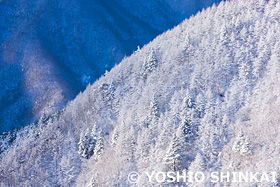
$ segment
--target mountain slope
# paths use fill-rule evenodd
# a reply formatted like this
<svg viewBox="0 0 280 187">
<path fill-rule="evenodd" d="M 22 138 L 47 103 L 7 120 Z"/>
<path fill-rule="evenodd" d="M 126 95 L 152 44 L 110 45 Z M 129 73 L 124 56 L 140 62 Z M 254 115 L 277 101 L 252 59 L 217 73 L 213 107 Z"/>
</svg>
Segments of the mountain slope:
<svg viewBox="0 0 280 187">
<path fill-rule="evenodd" d="M 159 1 L 155 0 L 145 1 L 125 1 L 107 0 L 79 1 L 75 0 L 69 1 L 43 0 L 37 1 L 5 0 L 0 2 L 0 44 L 0 72 L 1 76 L 0 89 L 0 132 L 13 129 L 37 119 L 44 114 L 49 115 L 62 108 L 67 102 L 75 97 L 90 82 L 94 81 L 120 61 L 126 55 L 130 55 L 138 46 L 142 46 L 150 41 L 160 33 L 176 25 L 186 17 L 209 5 L 193 0 L 179 7 L 174 7 L 173 1 Z M 198 2 L 196 6 L 189 3 Z"/>
<path fill-rule="evenodd" d="M 142 175 L 136 186 L 149 186 L 153 185 L 142 174 L 151 171 L 202 171 L 208 174 L 212 171 L 279 171 L 279 132 L 279 78 L 280 44 L 278 40 L 280 36 L 279 27 L 280 3 L 273 1 L 233 1 L 221 3 L 218 7 L 212 7 L 185 21 L 173 29 L 161 35 L 145 46 L 131 55 L 94 83 L 67 105 L 63 111 L 48 119 L 43 118 L 36 124 L 31 125 L 19 131 L 13 145 L 1 156 L 1 185 L 62 186 L 130 186 L 127 175 L 134 171 Z M 187 184 L 191 186 L 214 186 L 207 180 L 199 184 Z M 231 186 L 248 186 L 248 183 L 230 183 Z M 275 186 L 276 182 L 260 185 Z M 176 184 L 161 184 L 167 186 Z"/>
</svg>

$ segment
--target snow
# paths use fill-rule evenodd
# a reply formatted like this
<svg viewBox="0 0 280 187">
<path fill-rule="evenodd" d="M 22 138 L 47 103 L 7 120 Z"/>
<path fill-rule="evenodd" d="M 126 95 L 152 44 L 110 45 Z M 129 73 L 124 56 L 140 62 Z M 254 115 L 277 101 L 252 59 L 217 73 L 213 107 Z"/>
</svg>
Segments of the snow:
<svg viewBox="0 0 280 187">
<path fill-rule="evenodd" d="M 17 132 L 15 141 L 1 156 L 0 185 L 7 186 L 23 185 L 28 186 L 131 186 L 128 180 L 129 173 L 134 172 L 142 173 L 156 171 L 197 171 L 201 170 L 207 174 L 211 172 L 244 171 L 279 172 L 280 137 L 279 118 L 280 93 L 279 76 L 280 46 L 278 40 L 280 36 L 279 24 L 280 16 L 280 2 L 268 1 L 237 1 L 223 2 L 217 6 L 213 6 L 186 20 L 173 29 L 162 34 L 130 56 L 125 58 L 109 72 L 90 85 L 72 101 L 67 104 L 64 110 L 49 118 L 23 128 Z M 79 142 L 85 131 L 98 128 L 101 133 L 100 140 L 103 144 L 97 158 L 93 154 L 86 158 L 79 154 Z M 276 186 L 278 182 L 270 183 L 223 183 L 213 184 L 208 179 L 200 184 L 187 184 L 191 186 L 247 186 L 251 185 Z M 186 137 L 182 125 L 187 121 L 191 128 L 192 135 Z M 146 178 L 141 178 L 135 186 L 152 186 Z M 147 62 L 152 62 L 152 68 L 143 75 L 143 67 L 147 67 Z M 238 132 L 244 133 L 242 138 Z M 182 182 L 174 185 L 184 185 Z"/>
<path fill-rule="evenodd" d="M 0 72 L 1 76 L 0 85 L 0 132 L 12 130 L 35 121 L 44 114 L 49 115 L 62 108 L 80 92 L 84 90 L 89 82 L 93 83 L 97 79 L 116 64 L 120 62 L 125 55 L 130 55 L 138 46 L 142 46 L 150 41 L 159 34 L 179 23 L 185 18 L 210 5 L 196 0 L 189 1 L 198 3 L 195 7 L 180 2 L 151 0 L 144 1 L 90 0 L 64 0 L 60 1 L 52 0 L 10 0 L 0 2 Z"/>
</svg>

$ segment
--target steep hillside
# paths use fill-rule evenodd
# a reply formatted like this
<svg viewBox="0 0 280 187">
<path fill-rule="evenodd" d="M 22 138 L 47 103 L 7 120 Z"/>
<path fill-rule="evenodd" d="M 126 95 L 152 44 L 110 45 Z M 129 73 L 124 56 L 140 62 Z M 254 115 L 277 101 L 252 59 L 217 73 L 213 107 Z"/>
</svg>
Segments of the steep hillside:
<svg viewBox="0 0 280 187">
<path fill-rule="evenodd" d="M 42 119 L 37 123 L 26 127 L 17 133 L 16 137 L 5 136 L 1 146 L 7 145 L 9 140 L 15 139 L 11 147 L 1 154 L 0 184 L 4 186 L 151 186 L 159 186 L 157 181 L 150 182 L 144 174 L 148 172 L 185 171 L 192 172 L 203 171 L 206 175 L 213 171 L 279 172 L 280 137 L 279 118 L 280 91 L 279 87 L 280 59 L 280 31 L 279 27 L 280 13 L 280 3 L 276 1 L 239 1 L 222 2 L 218 7 L 214 6 L 185 21 L 173 29 L 164 33 L 120 63 L 80 94 L 61 111 L 52 117 Z M 262 183 L 256 181 L 239 183 L 229 181 L 227 185 L 220 182 L 212 183 L 207 179 L 201 183 L 188 182 L 188 186 L 276 186 L 278 180 Z M 136 184 L 132 184 L 127 178 L 131 172 L 138 172 L 140 177 Z M 164 180 L 161 186 L 184 186 L 185 182 L 171 183 Z"/>
<path fill-rule="evenodd" d="M 0 84 L 0 132 L 10 130 L 35 120 L 44 114 L 49 115 L 62 108 L 67 102 L 75 97 L 89 82 L 93 82 L 122 59 L 126 55 L 130 55 L 138 46 L 142 46 L 164 31 L 178 24 L 185 18 L 216 1 L 202 2 L 196 0 L 186 1 L 183 5 L 180 0 L 175 2 L 170 0 L 162 1 L 155 0 L 143 1 L 89 0 L 82 1 L 78 0 L 43 0 L 37 1 L 23 0 L 5 0 L 0 2 L 0 73 L 1 77 Z"/>
</svg>

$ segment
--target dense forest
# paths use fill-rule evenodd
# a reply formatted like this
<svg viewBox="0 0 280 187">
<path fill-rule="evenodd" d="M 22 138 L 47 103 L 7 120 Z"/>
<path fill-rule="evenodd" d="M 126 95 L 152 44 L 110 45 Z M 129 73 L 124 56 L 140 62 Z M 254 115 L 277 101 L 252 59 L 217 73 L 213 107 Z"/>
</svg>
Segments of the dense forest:
<svg viewBox="0 0 280 187">
<path fill-rule="evenodd" d="M 235 0 L 214 5 L 185 20 L 176 27 L 163 33 L 148 44 L 137 50 L 130 56 L 125 58 L 109 72 L 90 85 L 63 109 L 53 115 L 41 117 L 39 121 L 22 128 L 17 133 L 3 135 L 1 145 L 0 184 L 6 186 L 130 186 L 127 176 L 132 172 L 143 173 L 147 171 L 201 171 L 207 173 L 214 171 L 222 172 L 233 171 L 274 171 L 279 173 L 280 135 L 279 123 L 280 89 L 280 31 L 279 27 L 280 13 L 280 3 L 275 0 L 260 0 L 240 1 Z M 187 183 L 188 186 L 258 186 L 276 186 L 279 182 L 260 184 L 256 182 L 248 183 L 212 183 L 208 179 L 200 183 Z M 160 184 L 152 184 L 145 178 L 141 177 L 135 186 L 156 186 Z M 186 186 L 184 182 L 178 182 L 172 186 Z M 160 186 L 171 186 L 167 182 Z"/>
</svg>

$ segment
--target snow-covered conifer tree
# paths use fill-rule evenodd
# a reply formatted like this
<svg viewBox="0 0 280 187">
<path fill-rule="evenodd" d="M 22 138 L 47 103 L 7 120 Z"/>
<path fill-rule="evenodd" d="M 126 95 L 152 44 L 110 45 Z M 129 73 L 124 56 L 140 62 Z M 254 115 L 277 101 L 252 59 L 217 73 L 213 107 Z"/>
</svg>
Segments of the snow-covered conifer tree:
<svg viewBox="0 0 280 187">
<path fill-rule="evenodd" d="M 250 141 L 249 137 L 244 135 L 245 134 L 241 131 L 240 131 L 237 136 L 233 144 L 232 149 L 235 153 L 239 152 L 241 156 L 243 156 L 251 154 Z"/>
<path fill-rule="evenodd" d="M 158 61 L 154 50 L 152 50 L 149 55 L 145 62 L 143 63 L 142 68 L 142 74 L 144 78 L 146 78 L 148 74 L 155 70 L 156 69 L 158 65 Z"/>
<path fill-rule="evenodd" d="M 191 164 L 188 169 L 189 172 L 201 172 L 205 171 L 206 167 L 205 160 L 203 156 L 202 156 L 200 152 L 198 152 L 197 155 L 196 155 L 194 160 Z"/>
<path fill-rule="evenodd" d="M 96 158 L 101 155 L 101 151 L 103 150 L 104 146 L 103 138 L 104 134 L 103 136 L 101 129 L 99 132 L 98 130 L 96 137 L 96 141 L 94 149 L 93 156 L 94 154 Z"/>
<path fill-rule="evenodd" d="M 103 148 L 103 142 L 102 135 L 102 131 L 97 129 L 96 125 L 95 124 L 92 130 L 87 129 L 86 131 L 81 133 L 80 139 L 78 143 L 79 147 L 78 153 L 83 157 L 88 159 L 93 155 L 94 155 L 98 156 Z"/>
<path fill-rule="evenodd" d="M 168 167 L 174 171 L 182 169 L 182 166 L 180 165 L 185 155 L 186 147 L 185 138 L 181 128 L 178 128 L 175 134 L 174 134 L 167 151 L 166 157 L 164 159 Z"/>
</svg>

